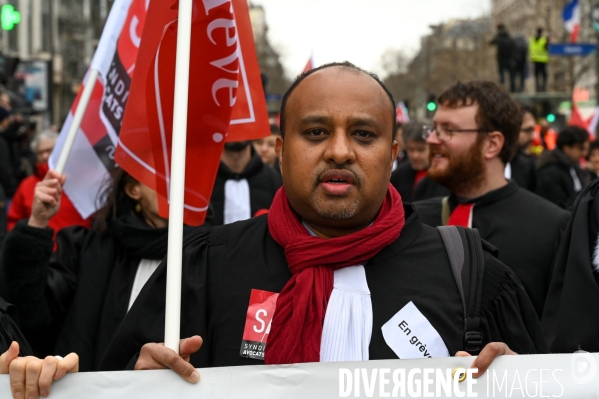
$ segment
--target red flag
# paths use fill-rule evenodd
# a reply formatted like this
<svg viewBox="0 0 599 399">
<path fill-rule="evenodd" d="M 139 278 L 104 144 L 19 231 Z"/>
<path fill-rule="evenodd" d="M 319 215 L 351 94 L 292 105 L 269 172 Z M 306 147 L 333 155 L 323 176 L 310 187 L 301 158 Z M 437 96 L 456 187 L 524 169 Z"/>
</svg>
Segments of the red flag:
<svg viewBox="0 0 599 399">
<path fill-rule="evenodd" d="M 313 54 L 312 53 L 309 59 L 302 72 L 303 73 L 305 73 L 315 68 L 315 66 Z"/>
<path fill-rule="evenodd" d="M 575 102 L 572 102 L 572 110 L 569 122 L 568 123 L 569 125 L 574 126 L 580 127 L 584 129 L 588 129 L 588 122 L 584 119 L 580 113 L 579 109 Z"/>
<path fill-rule="evenodd" d="M 225 141 L 238 141 L 264 137 L 270 134 L 267 111 L 254 46 L 246 0 L 194 0 L 192 29 L 190 70 L 184 217 L 186 225 L 199 225 L 203 223 Z M 160 216 L 168 217 L 168 207 L 174 95 L 175 61 L 177 33 L 177 1 L 151 1 L 137 61 L 136 73 L 131 86 L 130 101 L 125 114 L 115 158 L 119 165 L 141 182 L 157 191 Z"/>
</svg>

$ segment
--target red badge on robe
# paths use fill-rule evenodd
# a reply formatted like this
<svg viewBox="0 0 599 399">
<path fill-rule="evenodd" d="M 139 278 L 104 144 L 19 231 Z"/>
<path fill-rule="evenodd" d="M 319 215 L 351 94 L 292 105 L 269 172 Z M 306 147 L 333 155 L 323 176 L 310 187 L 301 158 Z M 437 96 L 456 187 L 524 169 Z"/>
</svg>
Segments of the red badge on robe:
<svg viewBox="0 0 599 399">
<path fill-rule="evenodd" d="M 252 289 L 246 319 L 242 343 L 240 351 L 240 357 L 255 359 L 260 360 L 264 360 L 264 354 L 273 316 L 276 308 L 276 302 L 279 294 L 262 290 Z"/>
</svg>

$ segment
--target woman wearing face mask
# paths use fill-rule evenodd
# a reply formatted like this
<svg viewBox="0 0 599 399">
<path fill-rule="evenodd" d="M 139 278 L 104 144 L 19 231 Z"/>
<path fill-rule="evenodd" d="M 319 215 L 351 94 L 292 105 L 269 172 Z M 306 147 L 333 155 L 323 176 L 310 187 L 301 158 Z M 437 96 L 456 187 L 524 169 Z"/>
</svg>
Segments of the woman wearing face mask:
<svg viewBox="0 0 599 399">
<path fill-rule="evenodd" d="M 49 170 L 48 161 L 58 138 L 58 134 L 49 130 L 37 133 L 34 137 L 31 143 L 31 149 L 37 158 L 34 174 L 26 178 L 21 182 L 14 195 L 7 214 L 7 227 L 8 231 L 12 230 L 18 221 L 30 217 L 33 205 L 35 188 L 36 184 L 42 181 Z M 63 194 L 60 204 L 60 208 L 56 214 L 49 220 L 48 225 L 56 234 L 61 228 L 77 225 L 90 227 L 90 219 L 83 219 L 73 205 L 67 196 Z"/>
<path fill-rule="evenodd" d="M 118 170 L 102 198 L 106 204 L 97 212 L 92 230 L 77 225 L 59 231 L 56 237 L 57 250 L 53 252 L 52 231 L 48 224 L 59 208 L 65 176 L 50 170 L 44 180 L 37 184 L 30 219 L 19 221 L 6 238 L 0 258 L 0 295 L 19 308 L 22 330 L 32 347 L 36 356 L 57 355 L 65 356 L 72 351 L 81 356 L 80 371 L 94 371 L 100 361 L 106 347 L 145 283 L 164 257 L 167 249 L 167 220 L 158 215 L 157 197 L 155 191 L 137 181 L 122 170 Z"/>
</svg>

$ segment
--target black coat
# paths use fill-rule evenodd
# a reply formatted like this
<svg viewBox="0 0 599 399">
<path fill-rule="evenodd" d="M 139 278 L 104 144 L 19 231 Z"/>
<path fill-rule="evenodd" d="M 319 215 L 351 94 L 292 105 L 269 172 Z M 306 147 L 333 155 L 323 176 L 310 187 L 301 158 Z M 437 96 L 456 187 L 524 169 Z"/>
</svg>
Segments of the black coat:
<svg viewBox="0 0 599 399">
<path fill-rule="evenodd" d="M 32 356 L 33 352 L 24 336 L 17 325 L 19 321 L 17 312 L 15 307 L 0 298 L 0 354 L 1 354 L 7 351 L 13 341 L 19 342 L 20 356 Z"/>
<path fill-rule="evenodd" d="M 449 195 L 449 190 L 435 182 L 427 176 L 422 179 L 414 190 L 414 181 L 417 173 L 411 166 L 409 162 L 405 162 L 400 164 L 396 170 L 392 173 L 390 182 L 394 186 L 401 196 L 402 200 L 410 202 Z"/>
<path fill-rule="evenodd" d="M 141 259 L 161 260 L 166 254 L 168 228 L 152 229 L 133 216 L 121 216 L 105 231 L 90 230 L 79 226 L 61 229 L 56 236 L 57 250 L 53 253 L 52 228 L 41 229 L 28 226 L 26 221 L 19 222 L 7 236 L 0 257 L 0 294 L 19 308 L 22 330 L 34 349 L 36 356 L 63 355 L 76 351 L 80 357 L 80 371 L 93 371 L 127 311 L 135 275 Z"/>
<path fill-rule="evenodd" d="M 511 268 L 522 283 L 531 299 L 540 319 L 551 277 L 553 263 L 562 235 L 570 216 L 569 212 L 563 210 L 533 193 L 520 188 L 514 181 L 510 181 L 506 186 L 488 193 L 476 199 L 462 200 L 452 194 L 449 198 L 449 205 L 452 212 L 459 203 L 465 202 L 469 203 L 474 202 L 472 227 L 478 229 L 482 238 L 494 245 L 499 251 L 499 259 Z M 435 227 L 442 225 L 442 198 L 418 202 L 414 204 L 424 223 Z"/>
<path fill-rule="evenodd" d="M 515 181 L 518 185 L 520 187 L 532 192 L 535 192 L 537 176 L 535 162 L 534 158 L 518 152 L 510 162 L 511 168 L 511 179 Z"/>
<path fill-rule="evenodd" d="M 569 209 L 573 204 L 580 190 L 575 190 L 574 180 L 571 174 L 571 169 L 575 172 L 583 188 L 590 182 L 591 178 L 590 172 L 582 169 L 568 158 L 561 150 L 557 149 L 550 152 L 546 152 L 542 154 L 537 163 L 537 182 L 536 193 L 546 199 L 554 203 L 563 208 Z"/>
<path fill-rule="evenodd" d="M 252 149 L 252 157 L 250 162 L 240 174 L 233 173 L 228 167 L 221 162 L 219 167 L 210 201 L 214 214 L 209 223 L 214 226 L 223 225 L 224 221 L 225 185 L 226 181 L 231 179 L 236 180 L 247 179 L 250 191 L 250 203 L 251 215 L 254 216 L 258 211 L 269 209 L 276 192 L 282 185 L 282 179 L 280 173 L 273 168 L 263 163 L 257 152 Z"/>
<path fill-rule="evenodd" d="M 497 46 L 497 60 L 500 62 L 512 62 L 514 58 L 514 55 L 516 48 L 515 42 L 507 32 L 508 31 L 499 31 L 490 43 Z"/>
<path fill-rule="evenodd" d="M 10 198 L 14 195 L 19 183 L 19 179 L 17 179 L 15 167 L 16 160 L 14 158 L 12 146 L 12 142 L 4 135 L 4 132 L 0 132 L 0 185 L 3 189 L 6 196 Z"/>
<path fill-rule="evenodd" d="M 595 180 L 581 192 L 574 206 L 572 218 L 567 227 L 559 250 L 542 320 L 545 333 L 552 352 L 564 352 L 571 353 L 580 349 L 591 352 L 599 352 L 599 251 L 593 263 L 594 252 L 598 251 L 599 219 L 599 180 Z"/>
<path fill-rule="evenodd" d="M 280 292 L 291 276 L 283 249 L 270 237 L 267 215 L 199 232 L 189 237 L 184 246 L 182 289 L 181 337 L 200 335 L 205 340 L 199 352 L 191 356 L 191 363 L 196 367 L 210 367 L 263 364 L 263 361 L 239 357 L 251 289 Z M 405 205 L 406 223 L 399 238 L 364 264 L 367 282 L 371 295 L 373 314 L 373 329 L 369 349 L 370 359 L 396 359 L 397 355 L 387 346 L 380 327 L 411 301 L 439 333 L 450 354 L 463 349 L 463 308 L 446 251 L 438 230 L 422 225 L 412 205 Z M 486 251 L 481 318 L 481 327 L 484 342 L 503 341 L 518 353 L 535 353 L 547 351 L 542 331 L 534 309 L 522 286 L 511 270 Z M 100 366 L 100 370 L 121 370 L 134 364 L 136 354 L 146 342 L 163 342 L 166 266 L 164 261 L 145 286 L 110 345 Z"/>
</svg>

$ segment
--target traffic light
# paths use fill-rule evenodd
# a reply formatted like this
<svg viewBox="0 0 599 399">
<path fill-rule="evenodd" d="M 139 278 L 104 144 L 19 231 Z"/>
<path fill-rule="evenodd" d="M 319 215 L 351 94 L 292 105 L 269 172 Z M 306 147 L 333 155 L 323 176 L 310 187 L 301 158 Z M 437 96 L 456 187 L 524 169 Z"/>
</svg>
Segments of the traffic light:
<svg viewBox="0 0 599 399">
<path fill-rule="evenodd" d="M 434 94 L 429 94 L 427 103 L 426 107 L 429 112 L 431 113 L 435 112 L 437 108 L 436 97 Z"/>
<path fill-rule="evenodd" d="M 556 121 L 556 117 L 555 114 L 551 113 L 549 113 L 546 118 L 549 123 L 554 123 Z"/>
<path fill-rule="evenodd" d="M 20 12 L 15 10 L 14 6 L 10 4 L 6 4 L 2 6 L 0 13 L 0 22 L 2 29 L 6 31 L 10 31 L 14 29 L 14 26 L 20 23 L 21 17 Z"/>
</svg>

